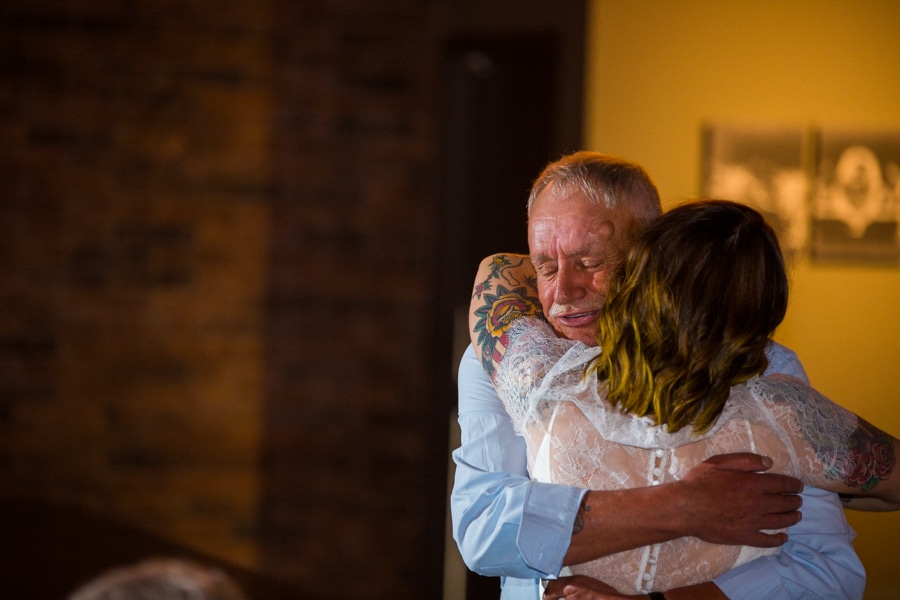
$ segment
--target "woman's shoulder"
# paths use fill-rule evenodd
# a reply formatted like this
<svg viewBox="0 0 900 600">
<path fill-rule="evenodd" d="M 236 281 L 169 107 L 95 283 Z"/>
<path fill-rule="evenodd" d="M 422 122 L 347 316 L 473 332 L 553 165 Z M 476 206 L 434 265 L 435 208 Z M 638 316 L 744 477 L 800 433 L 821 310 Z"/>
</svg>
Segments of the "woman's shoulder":
<svg viewBox="0 0 900 600">
<path fill-rule="evenodd" d="M 827 431 L 843 437 L 856 429 L 856 418 L 854 414 L 841 407 L 801 380 L 791 376 L 782 374 L 772 374 L 756 378 L 749 383 L 748 387 L 762 406 L 767 406 L 780 412 L 787 411 L 797 423 L 802 431 Z"/>
<path fill-rule="evenodd" d="M 735 416 L 744 421 L 770 426 L 775 422 L 783 424 L 796 421 L 795 415 L 807 396 L 810 388 L 801 380 L 791 376 L 778 373 L 779 374 L 758 375 L 745 382 L 733 386 L 727 403 L 717 423 L 720 423 Z"/>
<path fill-rule="evenodd" d="M 753 394 L 778 401 L 787 401 L 796 397 L 807 395 L 813 390 L 805 381 L 797 377 L 783 373 L 771 373 L 754 377 L 743 385 Z"/>
</svg>

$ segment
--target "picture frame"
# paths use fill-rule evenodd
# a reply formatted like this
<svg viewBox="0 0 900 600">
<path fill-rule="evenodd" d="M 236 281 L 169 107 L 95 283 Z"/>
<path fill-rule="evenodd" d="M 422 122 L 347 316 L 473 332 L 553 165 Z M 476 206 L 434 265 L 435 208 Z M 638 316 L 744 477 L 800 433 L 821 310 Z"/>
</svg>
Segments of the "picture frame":
<svg viewBox="0 0 900 600">
<path fill-rule="evenodd" d="M 702 193 L 704 197 L 737 201 L 753 207 L 763 215 L 776 232 L 783 252 L 790 259 L 805 250 L 809 237 L 809 203 L 810 191 L 808 130 L 802 126 L 790 125 L 707 124 L 703 132 L 703 154 Z"/>
<path fill-rule="evenodd" d="M 814 261 L 896 264 L 900 258 L 900 159 L 900 131 L 883 131 L 823 128 L 817 132 L 816 148 L 817 156 L 811 215 L 811 254 Z"/>
</svg>

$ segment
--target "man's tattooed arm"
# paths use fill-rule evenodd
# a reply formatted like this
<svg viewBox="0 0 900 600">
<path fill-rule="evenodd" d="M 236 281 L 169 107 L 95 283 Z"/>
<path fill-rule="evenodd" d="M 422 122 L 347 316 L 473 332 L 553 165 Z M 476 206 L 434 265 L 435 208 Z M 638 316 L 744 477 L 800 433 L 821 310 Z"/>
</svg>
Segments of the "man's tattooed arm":
<svg viewBox="0 0 900 600">
<path fill-rule="evenodd" d="M 513 321 L 524 316 L 543 318 L 537 293 L 535 272 L 528 257 L 524 255 L 508 254 L 498 254 L 487 258 L 480 264 L 470 303 L 469 323 L 472 342 L 486 372 L 493 379 L 506 350 L 508 328 Z"/>
<path fill-rule="evenodd" d="M 581 532 L 585 528 L 586 513 L 591 511 L 591 507 L 588 503 L 588 496 L 585 496 L 578 510 L 573 524 L 573 528 L 572 532 L 573 536 Z"/>
</svg>

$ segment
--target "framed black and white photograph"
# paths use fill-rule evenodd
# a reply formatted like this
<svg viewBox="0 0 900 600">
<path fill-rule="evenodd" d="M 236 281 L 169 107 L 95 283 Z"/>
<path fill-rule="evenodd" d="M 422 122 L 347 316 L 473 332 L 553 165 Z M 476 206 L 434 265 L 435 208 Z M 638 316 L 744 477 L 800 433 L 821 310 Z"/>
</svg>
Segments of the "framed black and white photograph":
<svg viewBox="0 0 900 600">
<path fill-rule="evenodd" d="M 824 129 L 819 132 L 817 165 L 812 206 L 812 256 L 813 260 L 886 263 L 896 263 L 900 257 L 900 240 L 898 236 L 898 221 L 900 217 L 900 132 L 838 130 Z"/>
<path fill-rule="evenodd" d="M 778 235 L 785 256 L 792 256 L 803 250 L 809 238 L 809 204 L 810 180 L 806 157 L 806 130 L 800 126 L 709 125 L 704 129 L 702 194 L 706 197 L 737 201 L 751 206 L 762 213 Z"/>
</svg>

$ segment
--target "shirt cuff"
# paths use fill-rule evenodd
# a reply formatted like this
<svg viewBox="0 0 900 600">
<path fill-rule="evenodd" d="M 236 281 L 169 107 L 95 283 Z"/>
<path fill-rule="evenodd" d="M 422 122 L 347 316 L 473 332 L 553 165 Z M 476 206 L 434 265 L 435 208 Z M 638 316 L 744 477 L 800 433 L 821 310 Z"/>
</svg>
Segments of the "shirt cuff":
<svg viewBox="0 0 900 600">
<path fill-rule="evenodd" d="M 533 482 L 525 501 L 523 515 L 517 539 L 517 545 L 524 562 L 531 568 L 542 573 L 548 578 L 556 578 L 562 566 L 564 557 L 571 542 L 573 523 L 587 490 L 569 486 L 537 482 Z"/>
</svg>

